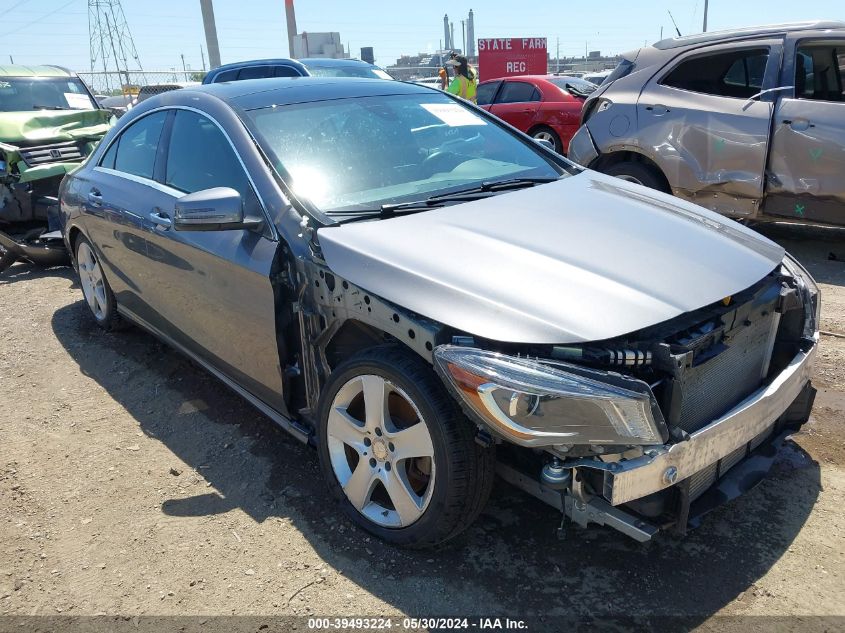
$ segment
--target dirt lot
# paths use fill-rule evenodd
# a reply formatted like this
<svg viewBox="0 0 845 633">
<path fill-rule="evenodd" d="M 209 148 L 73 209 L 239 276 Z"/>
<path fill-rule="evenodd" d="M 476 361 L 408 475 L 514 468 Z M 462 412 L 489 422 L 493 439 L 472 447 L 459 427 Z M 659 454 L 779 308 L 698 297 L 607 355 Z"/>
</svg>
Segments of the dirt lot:
<svg viewBox="0 0 845 633">
<path fill-rule="evenodd" d="M 666 535 L 642 546 L 607 528 L 574 532 L 568 541 L 558 541 L 554 532 L 558 519 L 554 511 L 500 482 L 485 513 L 466 534 L 440 551 L 413 553 L 392 549 L 352 527 L 334 511 L 319 476 L 315 453 L 288 436 L 212 378 L 137 328 L 115 334 L 101 333 L 87 316 L 80 291 L 69 269 L 43 271 L 17 264 L 0 282 L 0 615 L 154 614 L 497 615 L 540 614 L 556 623 L 560 616 L 685 614 L 702 623 L 714 615 L 845 615 L 845 421 L 845 338 L 824 335 L 817 375 L 818 396 L 812 421 L 785 446 L 770 478 L 749 494 L 708 516 L 701 528 L 681 540 Z M 823 330 L 845 336 L 845 262 L 827 259 L 831 252 L 845 261 L 845 245 L 813 236 L 789 240 L 775 233 L 814 272 L 824 292 Z"/>
</svg>

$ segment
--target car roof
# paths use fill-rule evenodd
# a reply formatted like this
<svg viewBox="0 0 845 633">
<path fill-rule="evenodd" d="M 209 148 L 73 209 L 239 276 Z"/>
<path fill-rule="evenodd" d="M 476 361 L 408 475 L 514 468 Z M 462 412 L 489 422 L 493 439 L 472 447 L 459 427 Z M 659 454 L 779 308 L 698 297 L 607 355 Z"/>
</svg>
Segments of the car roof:
<svg viewBox="0 0 845 633">
<path fill-rule="evenodd" d="M 658 49 L 664 50 L 705 43 L 710 43 L 759 35 L 772 35 L 797 31 L 818 30 L 845 29 L 845 21 L 805 21 L 800 22 L 766 25 L 703 33 L 675 38 L 669 38 L 656 42 L 653 46 Z"/>
<path fill-rule="evenodd" d="M 229 104 L 246 110 L 270 106 L 346 98 L 410 94 L 442 94 L 441 91 L 417 84 L 393 81 L 387 82 L 381 79 L 305 77 L 292 77 L 242 80 L 209 84 L 188 88 L 178 91 L 186 99 L 190 99 L 190 95 L 199 92 L 214 96 Z"/>
<path fill-rule="evenodd" d="M 347 59 L 325 58 L 303 58 L 298 60 L 299 61 L 307 66 L 339 67 L 348 66 L 365 66 L 370 67 L 374 65 L 359 59 Z"/>
<path fill-rule="evenodd" d="M 581 80 L 581 78 L 568 75 L 543 74 L 545 75 L 517 75 L 490 79 L 482 81 L 479 85 L 495 81 L 509 81 L 513 80 L 524 81 L 541 81 L 562 80 Z"/>
<path fill-rule="evenodd" d="M 36 65 L 32 66 L 24 65 L 0 65 L 0 76 L 13 77 L 75 77 L 76 74 L 65 68 L 55 65 Z"/>
</svg>

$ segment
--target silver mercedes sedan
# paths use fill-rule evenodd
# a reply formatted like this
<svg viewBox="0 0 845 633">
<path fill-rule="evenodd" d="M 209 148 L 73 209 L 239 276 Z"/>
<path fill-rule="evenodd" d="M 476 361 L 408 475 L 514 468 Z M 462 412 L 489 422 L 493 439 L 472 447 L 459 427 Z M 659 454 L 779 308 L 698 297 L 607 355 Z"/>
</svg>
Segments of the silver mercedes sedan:
<svg viewBox="0 0 845 633">
<path fill-rule="evenodd" d="M 105 330 L 136 324 L 193 359 L 297 438 L 314 446 L 331 496 L 354 523 L 388 542 L 411 547 L 433 546 L 459 534 L 481 513 L 497 474 L 559 510 L 565 523 L 609 525 L 643 542 L 663 528 L 683 532 L 708 510 L 751 486 L 764 474 L 780 440 L 807 420 L 815 392 L 809 378 L 818 340 L 819 292 L 809 274 L 779 246 L 716 214 L 664 194 L 579 167 L 487 113 L 439 90 L 401 82 L 315 78 L 251 80 L 182 89 L 150 98 L 123 117 L 84 165 L 64 180 L 60 193 L 62 227 L 93 320 Z"/>
</svg>

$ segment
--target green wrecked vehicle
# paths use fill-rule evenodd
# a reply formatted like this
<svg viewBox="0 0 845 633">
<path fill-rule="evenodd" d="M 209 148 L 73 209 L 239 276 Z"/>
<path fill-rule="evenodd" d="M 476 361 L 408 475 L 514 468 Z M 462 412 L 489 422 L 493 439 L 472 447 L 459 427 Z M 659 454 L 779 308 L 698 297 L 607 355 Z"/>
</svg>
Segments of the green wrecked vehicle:
<svg viewBox="0 0 845 633">
<path fill-rule="evenodd" d="M 111 112 L 101 108 L 83 81 L 71 71 L 57 66 L 0 65 L 0 273 L 20 259 L 44 266 L 58 265 L 68 260 L 56 221 L 58 188 L 63 176 L 85 160 L 115 121 Z"/>
</svg>

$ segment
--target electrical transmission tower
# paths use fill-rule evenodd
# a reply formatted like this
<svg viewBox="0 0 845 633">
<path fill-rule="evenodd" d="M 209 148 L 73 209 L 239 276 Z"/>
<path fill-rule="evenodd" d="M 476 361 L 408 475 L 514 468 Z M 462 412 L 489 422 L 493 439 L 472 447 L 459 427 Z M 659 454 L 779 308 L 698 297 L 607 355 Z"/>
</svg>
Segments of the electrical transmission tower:
<svg viewBox="0 0 845 633">
<path fill-rule="evenodd" d="M 88 0 L 89 37 L 90 41 L 90 61 L 92 76 L 100 78 L 94 81 L 98 90 L 108 93 L 118 90 L 126 94 L 131 84 L 129 72 L 133 71 L 142 73 L 141 63 L 127 22 L 122 8 L 120 0 Z"/>
</svg>

